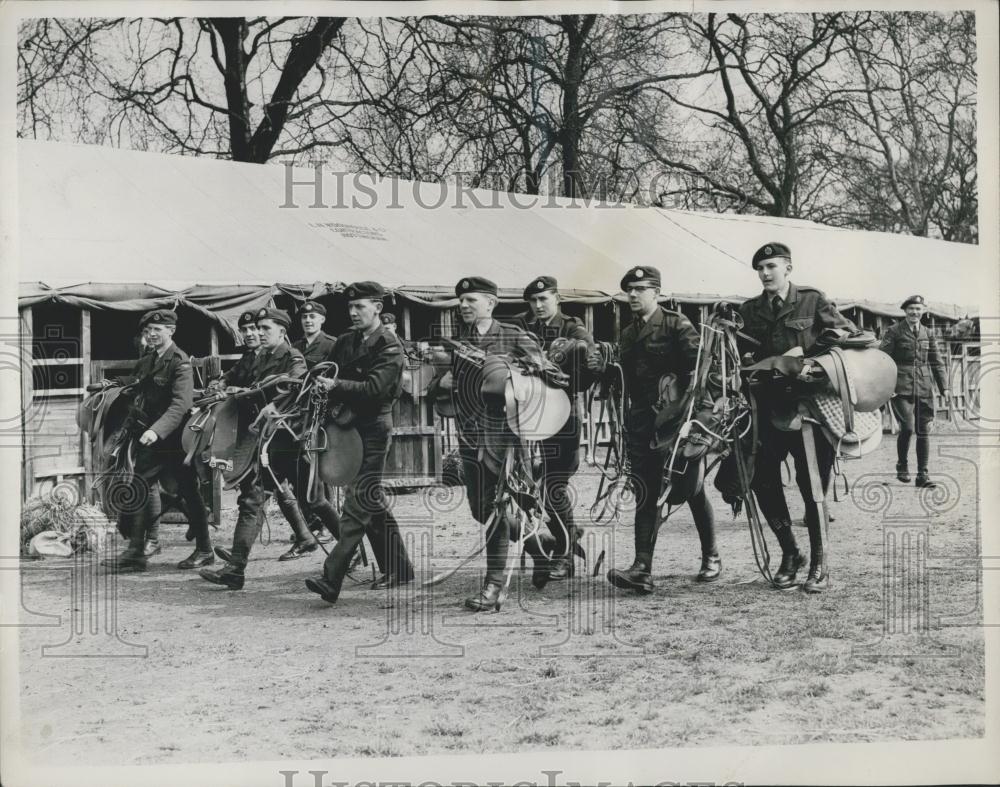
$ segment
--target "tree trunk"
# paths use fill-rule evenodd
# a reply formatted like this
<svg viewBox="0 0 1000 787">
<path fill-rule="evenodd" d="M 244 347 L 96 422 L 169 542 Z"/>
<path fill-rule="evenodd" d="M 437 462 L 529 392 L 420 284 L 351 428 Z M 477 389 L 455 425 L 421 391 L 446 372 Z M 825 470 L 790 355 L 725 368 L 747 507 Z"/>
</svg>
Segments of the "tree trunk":
<svg viewBox="0 0 1000 787">
<path fill-rule="evenodd" d="M 234 161 L 253 161 L 249 109 L 249 102 L 246 90 L 246 60 L 242 45 L 246 30 L 246 23 L 244 18 L 212 18 L 211 23 L 220 36 L 225 56 L 224 85 L 229 116 L 229 129 L 231 156 Z"/>
</svg>

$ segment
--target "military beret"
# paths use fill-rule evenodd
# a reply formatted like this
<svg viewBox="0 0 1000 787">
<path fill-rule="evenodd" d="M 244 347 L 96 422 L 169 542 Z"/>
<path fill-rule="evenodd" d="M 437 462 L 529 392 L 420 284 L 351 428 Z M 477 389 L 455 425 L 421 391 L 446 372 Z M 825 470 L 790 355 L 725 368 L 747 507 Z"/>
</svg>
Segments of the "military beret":
<svg viewBox="0 0 1000 787">
<path fill-rule="evenodd" d="M 238 327 L 241 328 L 247 325 L 255 324 L 257 320 L 257 313 L 250 311 L 248 311 L 241 314 L 238 319 Z"/>
<path fill-rule="evenodd" d="M 757 250 L 752 259 L 752 267 L 756 270 L 763 261 L 773 258 L 786 258 L 791 261 L 791 254 L 790 249 L 785 245 L 777 242 L 766 244 Z"/>
<path fill-rule="evenodd" d="M 661 275 L 659 270 L 652 266 L 636 266 L 629 270 L 622 279 L 620 284 L 622 291 L 626 291 L 630 287 L 636 285 L 644 284 L 657 287 L 661 287 Z"/>
<path fill-rule="evenodd" d="M 175 311 L 168 309 L 158 309 L 146 313 L 141 317 L 139 325 L 141 329 L 148 324 L 176 326 L 177 320 L 177 315 Z"/>
<path fill-rule="evenodd" d="M 269 319 L 288 328 L 291 322 L 289 315 L 283 310 L 271 308 L 262 308 L 257 313 L 257 320 Z"/>
<path fill-rule="evenodd" d="M 396 324 L 397 320 L 395 315 L 390 313 L 384 313 L 380 315 L 381 322 L 386 325 L 391 324 Z"/>
<path fill-rule="evenodd" d="M 379 283 L 372 281 L 362 281 L 353 283 L 347 286 L 344 291 L 344 295 L 350 301 L 361 299 L 368 299 L 381 300 L 387 295 L 385 288 Z"/>
<path fill-rule="evenodd" d="M 315 301 L 309 300 L 303 304 L 299 311 L 299 315 L 314 313 L 324 316 L 327 314 L 326 309 L 323 305 Z"/>
<path fill-rule="evenodd" d="M 490 294 L 495 296 L 498 295 L 498 288 L 495 283 L 483 277 L 475 276 L 470 276 L 459 281 L 455 288 L 456 295 L 460 296 L 467 293 L 482 292 Z"/>
<path fill-rule="evenodd" d="M 549 290 L 554 291 L 558 290 L 557 280 L 551 276 L 539 276 L 530 283 L 525 289 L 523 294 L 523 298 L 526 302 L 533 296 Z"/>
<path fill-rule="evenodd" d="M 914 304 L 925 305 L 925 299 L 920 295 L 911 295 L 903 302 L 900 308 L 904 310 L 910 305 Z"/>
</svg>

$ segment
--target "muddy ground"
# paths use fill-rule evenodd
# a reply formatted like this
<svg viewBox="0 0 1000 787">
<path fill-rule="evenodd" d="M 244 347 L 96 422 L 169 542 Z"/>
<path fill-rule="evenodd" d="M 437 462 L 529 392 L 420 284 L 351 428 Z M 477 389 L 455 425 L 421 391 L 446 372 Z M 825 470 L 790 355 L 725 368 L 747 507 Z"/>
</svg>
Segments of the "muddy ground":
<svg viewBox="0 0 1000 787">
<path fill-rule="evenodd" d="M 135 764 L 580 749 L 914 740 L 980 737 L 984 727 L 984 654 L 975 560 L 977 549 L 977 477 L 974 448 L 955 435 L 942 436 L 933 448 L 951 454 L 936 461 L 943 485 L 933 493 L 902 485 L 892 475 L 894 444 L 888 435 L 879 452 L 846 466 L 852 494 L 833 506 L 833 588 L 821 596 L 770 590 L 757 574 L 746 524 L 715 498 L 723 577 L 714 586 L 691 583 L 700 561 L 696 534 L 686 507 L 665 523 L 653 568 L 658 590 L 651 596 L 614 595 L 604 577 L 608 566 L 626 567 L 633 556 L 630 517 L 617 527 L 589 527 L 590 569 L 602 542 L 609 550 L 597 579 L 585 576 L 536 591 L 525 578 L 500 614 L 466 614 L 460 601 L 478 587 L 478 573 L 462 573 L 430 591 L 409 585 L 400 592 L 375 592 L 350 583 L 335 607 L 304 590 L 303 579 L 320 571 L 322 554 L 279 564 L 289 531 L 272 511 L 269 543 L 255 547 L 244 592 L 229 592 L 173 567 L 190 552 L 180 525 L 163 528 L 164 551 L 146 574 L 121 576 L 104 607 L 100 581 L 70 594 L 70 560 L 25 566 L 22 603 L 38 626 L 21 628 L 20 670 L 22 734 L 27 756 L 47 765 Z M 479 536 L 459 489 L 431 489 L 394 497 L 421 579 L 471 550 Z M 597 478 L 581 470 L 576 515 L 586 524 Z M 215 542 L 228 546 L 236 512 L 229 508 Z"/>
</svg>

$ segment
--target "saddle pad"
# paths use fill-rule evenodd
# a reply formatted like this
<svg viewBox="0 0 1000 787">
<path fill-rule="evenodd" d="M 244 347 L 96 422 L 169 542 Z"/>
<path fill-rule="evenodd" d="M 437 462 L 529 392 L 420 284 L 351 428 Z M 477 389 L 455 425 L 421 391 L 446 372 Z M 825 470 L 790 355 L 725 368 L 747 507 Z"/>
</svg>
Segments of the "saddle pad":
<svg viewBox="0 0 1000 787">
<path fill-rule="evenodd" d="M 838 440 L 842 440 L 846 443 L 857 443 L 868 439 L 877 432 L 881 432 L 882 426 L 882 417 L 880 411 L 854 413 L 854 433 L 848 433 L 846 429 L 842 402 L 839 396 L 822 393 L 813 396 L 812 401 L 814 405 L 813 413 L 824 427 L 830 431 Z"/>
</svg>

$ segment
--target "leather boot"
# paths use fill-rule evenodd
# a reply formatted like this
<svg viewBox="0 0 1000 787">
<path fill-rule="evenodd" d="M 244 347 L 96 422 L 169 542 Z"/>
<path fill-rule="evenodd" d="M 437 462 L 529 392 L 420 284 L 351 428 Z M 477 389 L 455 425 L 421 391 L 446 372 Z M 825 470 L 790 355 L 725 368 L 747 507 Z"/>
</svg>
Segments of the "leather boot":
<svg viewBox="0 0 1000 787">
<path fill-rule="evenodd" d="M 487 580 L 484 584 L 480 592 L 475 596 L 467 598 L 464 603 L 465 607 L 473 611 L 477 612 L 495 609 L 500 596 L 502 587 L 500 583 L 495 581 Z"/>
<path fill-rule="evenodd" d="M 897 479 L 903 483 L 908 483 L 911 481 L 911 477 L 909 473 L 907 463 L 897 463 L 896 468 Z"/>
<path fill-rule="evenodd" d="M 537 589 L 543 589 L 550 579 L 551 555 L 555 545 L 554 538 L 548 533 L 540 533 L 537 540 L 533 536 L 525 542 L 525 550 L 533 559 L 532 577 L 532 585 Z"/>
<path fill-rule="evenodd" d="M 935 487 L 936 483 L 932 480 L 930 478 L 926 470 L 924 471 L 919 471 L 915 479 L 915 486 L 919 488 L 930 487 Z"/>
<path fill-rule="evenodd" d="M 227 562 L 221 569 L 201 569 L 198 574 L 204 579 L 214 584 L 224 585 L 232 590 L 243 590 L 245 580 L 244 567 Z"/>
<path fill-rule="evenodd" d="M 339 591 L 337 590 L 323 578 L 310 578 L 305 580 L 305 585 L 310 591 L 319 595 L 326 603 L 335 604 L 339 596 Z"/>
<path fill-rule="evenodd" d="M 641 559 L 637 557 L 629 568 L 625 570 L 612 569 L 607 576 L 610 583 L 619 589 L 632 590 L 644 595 L 654 591 L 654 584 L 652 580 L 648 561 Z"/>
<path fill-rule="evenodd" d="M 696 581 L 701 582 L 712 582 L 717 581 L 721 573 L 722 561 L 718 554 L 703 555 L 700 572 L 696 575 Z"/>
<path fill-rule="evenodd" d="M 232 563 L 232 555 L 231 551 L 222 547 L 217 546 L 213 548 L 216 556 L 217 556 L 226 563 Z"/>
<path fill-rule="evenodd" d="M 796 575 L 798 570 L 805 562 L 804 556 L 798 550 L 790 522 L 786 520 L 780 520 L 768 523 L 775 535 L 782 550 L 782 560 L 778 570 L 772 577 L 772 586 L 779 589 L 786 589 L 796 586 Z"/>
<path fill-rule="evenodd" d="M 561 581 L 575 576 L 575 561 L 572 554 L 558 557 L 550 559 L 549 572 L 549 580 L 554 581 Z"/>
<path fill-rule="evenodd" d="M 178 569 L 188 569 L 199 568 L 213 564 L 215 561 L 215 554 L 211 551 L 202 551 L 196 548 L 188 557 L 177 564 Z"/>
<path fill-rule="evenodd" d="M 314 551 L 319 547 L 317 541 L 310 541 L 308 542 L 297 542 L 286 552 L 279 556 L 278 560 L 283 562 L 300 558 Z"/>
<path fill-rule="evenodd" d="M 810 543 L 810 568 L 806 582 L 802 586 L 802 591 L 809 593 L 820 593 L 829 586 L 829 575 L 824 564 L 824 532 L 818 515 L 808 518 Z"/>
</svg>

